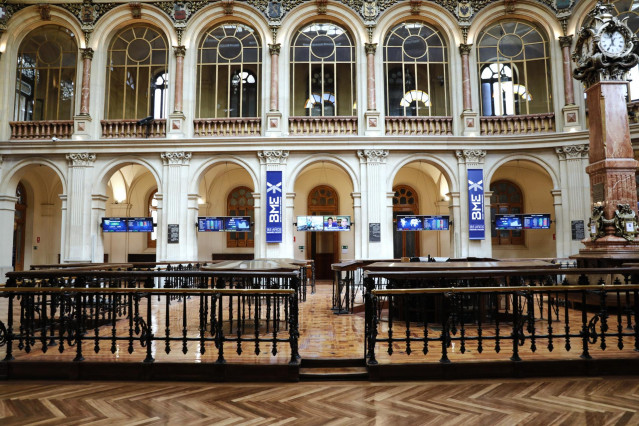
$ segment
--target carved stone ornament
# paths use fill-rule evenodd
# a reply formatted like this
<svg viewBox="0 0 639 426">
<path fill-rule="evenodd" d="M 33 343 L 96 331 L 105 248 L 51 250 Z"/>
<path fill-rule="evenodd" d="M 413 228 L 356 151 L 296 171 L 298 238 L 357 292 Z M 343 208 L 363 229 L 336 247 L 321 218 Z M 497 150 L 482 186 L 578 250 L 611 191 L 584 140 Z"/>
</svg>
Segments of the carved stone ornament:
<svg viewBox="0 0 639 426">
<path fill-rule="evenodd" d="M 133 19 L 140 19 L 141 17 L 141 4 L 138 2 L 131 2 L 133 3 L 129 3 L 130 11 L 131 9 L 131 14 Z"/>
<path fill-rule="evenodd" d="M 82 59 L 87 59 L 91 60 L 93 59 L 94 51 L 93 49 L 88 47 L 88 48 L 79 49 L 81 50 L 81 53 Z"/>
<path fill-rule="evenodd" d="M 364 1 L 361 10 L 361 14 L 364 18 L 368 20 L 372 20 L 376 18 L 380 12 L 379 7 L 376 1 Z"/>
<path fill-rule="evenodd" d="M 262 164 L 286 164 L 286 161 L 289 155 L 289 151 L 285 150 L 266 150 L 258 152 L 258 156 Z"/>
<path fill-rule="evenodd" d="M 375 55 L 377 47 L 377 43 L 365 43 L 365 51 L 367 55 Z"/>
<path fill-rule="evenodd" d="M 168 152 L 160 154 L 164 165 L 185 165 L 189 164 L 192 154 L 191 152 Z"/>
<path fill-rule="evenodd" d="M 628 204 L 619 204 L 615 213 L 614 219 L 615 231 L 615 235 L 623 238 L 628 241 L 634 241 L 637 233 L 637 218 L 635 213 Z"/>
<path fill-rule="evenodd" d="M 473 44 L 465 44 L 463 43 L 459 45 L 459 50 L 461 55 L 469 55 L 472 49 Z"/>
<path fill-rule="evenodd" d="M 555 150 L 560 159 L 579 159 L 588 157 L 589 149 L 589 145 L 585 144 L 581 145 L 572 145 L 560 147 L 556 147 Z"/>
<path fill-rule="evenodd" d="M 280 53 L 281 48 L 281 44 L 279 43 L 275 44 L 269 44 L 269 51 L 272 56 L 281 54 Z"/>
<path fill-rule="evenodd" d="M 65 155 L 68 162 L 69 166 L 74 167 L 80 167 L 84 166 L 85 167 L 92 166 L 96 159 L 96 155 L 92 153 L 70 153 Z"/>
<path fill-rule="evenodd" d="M 326 14 L 328 0 L 316 0 L 317 13 L 321 15 L 324 14 Z"/>
<path fill-rule="evenodd" d="M 504 0 L 504 4 L 506 12 L 509 13 L 514 13 L 516 4 L 515 5 L 515 0 Z"/>
<path fill-rule="evenodd" d="M 589 221 L 590 235 L 591 241 L 596 241 L 596 240 L 605 236 L 604 226 L 604 222 L 607 221 L 604 217 L 604 211 L 603 206 L 598 205 L 593 207 L 592 214 Z"/>
<path fill-rule="evenodd" d="M 561 36 L 559 37 L 559 41 L 560 47 L 564 48 L 566 47 L 570 48 L 572 44 L 573 37 L 572 35 L 568 35 L 566 36 Z"/>
<path fill-rule="evenodd" d="M 48 4 L 40 4 L 39 7 L 39 11 L 41 19 L 45 21 L 50 21 L 51 19 L 51 6 Z"/>
<path fill-rule="evenodd" d="M 456 155 L 458 159 L 464 159 L 467 164 L 475 163 L 474 164 L 483 162 L 487 152 L 486 150 L 474 150 L 468 149 L 470 150 L 457 150 Z"/>
<path fill-rule="evenodd" d="M 420 14 L 422 2 L 421 0 L 410 0 L 410 8 L 411 14 L 416 15 Z"/>
<path fill-rule="evenodd" d="M 174 49 L 174 53 L 176 57 L 184 57 L 186 52 L 186 47 L 183 45 L 179 45 L 181 46 L 175 46 Z"/>
<path fill-rule="evenodd" d="M 233 14 L 234 0 L 222 0 L 222 7 L 226 15 L 231 15 Z"/>
<path fill-rule="evenodd" d="M 362 159 L 366 160 L 367 163 L 385 163 L 387 158 L 389 154 L 389 150 L 377 149 L 369 149 L 367 150 L 358 150 L 358 156 Z"/>
<path fill-rule="evenodd" d="M 121 5 L 117 3 L 95 3 L 91 0 L 84 0 L 84 3 L 71 3 L 59 4 L 59 6 L 71 12 L 81 22 L 83 31 L 92 31 L 94 25 L 100 17 L 115 7 Z"/>
</svg>

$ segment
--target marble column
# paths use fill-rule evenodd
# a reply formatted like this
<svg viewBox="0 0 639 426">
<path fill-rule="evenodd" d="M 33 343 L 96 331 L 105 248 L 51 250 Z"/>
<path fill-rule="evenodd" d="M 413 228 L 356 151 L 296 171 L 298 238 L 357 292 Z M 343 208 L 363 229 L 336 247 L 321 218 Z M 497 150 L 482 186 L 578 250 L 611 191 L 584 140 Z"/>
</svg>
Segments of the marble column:
<svg viewBox="0 0 639 426">
<path fill-rule="evenodd" d="M 69 262 L 90 262 L 92 249 L 91 238 L 92 231 L 91 222 L 91 187 L 93 183 L 92 169 L 97 155 L 90 153 L 68 153 L 66 157 L 68 164 L 67 213 L 67 220 L 63 232 L 66 236 L 66 246 L 61 259 L 62 263 Z"/>
<path fill-rule="evenodd" d="M 380 223 L 381 242 L 366 242 L 368 249 L 364 251 L 368 254 L 367 258 L 371 259 L 380 258 L 392 258 L 393 252 L 393 248 L 392 244 L 384 244 L 383 241 L 392 241 L 393 230 L 392 229 L 392 195 L 390 205 L 390 218 L 388 208 L 389 200 L 386 183 L 386 161 L 389 154 L 389 150 L 377 149 L 368 149 L 364 150 L 358 150 L 358 155 L 360 159 L 360 163 L 365 166 L 365 172 L 362 176 L 362 180 L 365 180 L 365 186 L 367 193 L 366 208 L 366 213 L 367 223 L 362 223 L 360 229 L 367 231 L 370 223 Z M 357 257 L 359 253 L 354 254 Z"/>
<path fill-rule="evenodd" d="M 186 51 L 186 47 L 181 45 L 174 47 L 174 53 L 176 58 L 174 104 L 173 112 L 168 115 L 167 129 L 168 131 L 167 138 L 176 139 L 184 137 L 185 117 L 183 110 L 183 91 L 184 83 L 183 79 L 184 71 L 184 59 Z"/>
<path fill-rule="evenodd" d="M 572 43 L 573 35 L 559 37 L 559 43 L 562 51 L 563 67 L 564 99 L 564 107 L 562 108 L 562 112 L 564 124 L 564 131 L 574 131 L 581 130 L 579 108 L 575 103 L 574 88 L 572 76 L 571 59 L 570 50 Z"/>
<path fill-rule="evenodd" d="M 81 98 L 80 115 L 89 115 L 90 89 L 90 84 L 91 68 L 92 60 L 94 52 L 92 48 L 84 48 L 86 49 L 81 49 L 83 62 L 82 86 L 81 89 Z"/>
<path fill-rule="evenodd" d="M 155 259 L 161 261 L 175 261 L 179 260 L 188 261 L 196 260 L 189 257 L 198 251 L 192 245 L 197 245 L 197 241 L 193 239 L 194 234 L 187 232 L 188 227 L 195 225 L 187 220 L 189 207 L 188 190 L 188 173 L 192 154 L 188 152 L 165 152 L 160 155 L 163 162 L 163 172 L 162 181 L 163 207 L 161 214 L 158 208 L 158 232 L 157 247 L 162 247 L 158 254 L 163 257 Z M 169 225 L 178 225 L 178 243 L 169 243 L 168 234 Z M 164 235 L 161 237 L 160 228 Z"/>
<path fill-rule="evenodd" d="M 18 198 L 14 195 L 0 195 L 0 234 L 5 236 L 3 244 L 0 244 L 0 282 L 6 282 L 5 274 L 13 270 L 12 262 L 13 258 L 13 246 L 11 238 L 12 238 L 15 218 L 15 204 Z"/>
<path fill-rule="evenodd" d="M 282 199 L 282 243 L 266 243 L 266 221 L 260 223 L 259 235 L 256 228 L 255 237 L 255 247 L 260 246 L 263 257 L 272 258 L 289 258 L 293 256 L 292 246 L 293 228 L 294 217 L 287 216 L 292 213 L 286 203 L 294 201 L 290 197 L 293 193 L 288 191 L 285 168 L 289 152 L 285 150 L 264 150 L 257 153 L 260 163 L 260 184 L 259 193 L 266 194 L 266 171 L 282 171 L 282 195 L 286 194 L 286 198 Z M 258 213 L 257 208 L 257 202 L 260 201 L 260 207 L 264 213 L 268 211 L 267 203 L 269 198 L 266 196 L 255 200 L 255 212 L 256 218 Z M 265 213 L 260 216 L 266 216 Z"/>
<path fill-rule="evenodd" d="M 377 47 L 377 43 L 365 43 L 365 49 L 367 60 L 367 73 L 366 77 L 367 85 L 367 109 L 364 114 L 365 120 L 365 135 L 370 136 L 381 135 L 382 127 L 380 121 L 381 114 L 377 111 L 376 98 L 376 87 L 375 64 L 375 58 Z"/>
<path fill-rule="evenodd" d="M 469 58 L 472 48 L 472 44 L 460 44 L 459 49 L 462 66 L 462 106 L 463 110 L 461 115 L 462 121 L 463 136 L 478 136 L 480 131 L 479 124 L 479 113 L 473 110 L 472 99 L 471 78 Z"/>
<path fill-rule="evenodd" d="M 269 44 L 269 51 L 271 56 L 270 87 L 269 111 L 266 114 L 266 135 L 274 137 L 276 136 L 280 136 L 282 131 L 282 115 L 279 109 L 279 63 L 281 44 L 277 43 L 278 44 Z"/>
</svg>

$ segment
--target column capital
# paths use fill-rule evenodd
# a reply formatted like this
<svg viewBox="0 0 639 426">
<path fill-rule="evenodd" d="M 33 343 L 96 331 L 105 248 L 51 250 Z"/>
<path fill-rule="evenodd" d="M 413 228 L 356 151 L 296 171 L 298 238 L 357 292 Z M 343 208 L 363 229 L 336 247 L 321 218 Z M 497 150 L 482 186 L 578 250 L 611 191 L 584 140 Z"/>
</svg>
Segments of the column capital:
<svg viewBox="0 0 639 426">
<path fill-rule="evenodd" d="M 572 43 L 573 37 L 572 35 L 568 35 L 566 36 L 560 36 L 558 40 L 559 40 L 560 47 L 564 48 L 567 47 L 571 47 Z"/>
<path fill-rule="evenodd" d="M 577 159 L 588 158 L 589 152 L 589 144 L 583 144 L 581 145 L 571 145 L 559 147 L 556 147 L 555 150 L 560 160 L 573 159 Z"/>
<path fill-rule="evenodd" d="M 258 152 L 258 156 L 261 164 L 286 164 L 287 159 L 289 155 L 289 150 L 265 150 Z"/>
<path fill-rule="evenodd" d="M 192 156 L 192 152 L 167 152 L 160 154 L 164 165 L 188 165 Z"/>
<path fill-rule="evenodd" d="M 369 164 L 375 164 L 373 163 L 381 164 L 385 163 L 387 158 L 389 154 L 389 150 L 377 149 L 368 149 L 366 150 L 358 150 L 358 155 L 361 160 Z"/>
<path fill-rule="evenodd" d="M 89 47 L 80 49 L 81 51 L 82 60 L 83 59 L 87 59 L 91 60 L 93 59 L 94 51 L 92 48 Z"/>
<path fill-rule="evenodd" d="M 174 53 L 176 57 L 184 57 L 186 52 L 186 47 L 183 45 L 178 45 L 180 46 L 175 46 L 173 47 Z"/>
<path fill-rule="evenodd" d="M 456 150 L 456 156 L 461 163 L 462 159 L 467 164 L 483 164 L 485 156 L 486 156 L 487 152 L 486 150 L 472 149 L 465 150 Z"/>
<path fill-rule="evenodd" d="M 467 44 L 463 43 L 459 45 L 459 50 L 461 55 L 469 55 L 471 51 L 473 45 L 471 44 Z"/>
<path fill-rule="evenodd" d="M 365 43 L 365 50 L 367 55 L 374 55 L 376 52 L 377 47 L 377 43 Z"/>
<path fill-rule="evenodd" d="M 96 159 L 96 155 L 92 153 L 69 153 L 65 155 L 70 167 L 91 167 Z"/>
<path fill-rule="evenodd" d="M 270 51 L 271 56 L 278 55 L 280 54 L 281 46 L 281 44 L 280 43 L 276 43 L 274 44 L 268 44 L 269 48 L 269 53 Z"/>
</svg>

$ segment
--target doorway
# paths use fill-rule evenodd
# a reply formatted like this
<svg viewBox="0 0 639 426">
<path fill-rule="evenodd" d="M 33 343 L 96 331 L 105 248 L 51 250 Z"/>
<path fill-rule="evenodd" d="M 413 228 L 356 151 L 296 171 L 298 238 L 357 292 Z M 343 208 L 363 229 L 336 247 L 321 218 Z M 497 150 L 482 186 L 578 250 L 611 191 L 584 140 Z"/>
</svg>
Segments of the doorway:
<svg viewBox="0 0 639 426">
<path fill-rule="evenodd" d="M 24 271 L 25 239 L 25 229 L 27 205 L 25 186 L 20 182 L 17 187 L 16 192 L 17 200 L 15 206 L 13 245 L 12 265 L 15 271 Z"/>
<path fill-rule="evenodd" d="M 312 259 L 315 261 L 316 279 L 332 279 L 331 264 L 338 262 L 338 255 L 339 239 L 338 232 L 308 232 L 306 236 L 307 252 L 308 259 Z M 338 195 L 334 188 L 326 185 L 320 185 L 312 189 L 309 194 L 307 204 L 307 215 L 335 216 L 339 214 Z"/>
<path fill-rule="evenodd" d="M 398 215 L 419 215 L 419 210 L 418 197 L 416 192 L 412 187 L 405 185 L 399 185 L 394 188 L 393 207 L 393 223 L 396 224 L 396 219 Z M 393 256 L 397 259 L 404 257 L 418 257 L 420 254 L 420 246 L 419 231 L 397 231 L 397 227 L 394 225 L 393 234 Z"/>
</svg>

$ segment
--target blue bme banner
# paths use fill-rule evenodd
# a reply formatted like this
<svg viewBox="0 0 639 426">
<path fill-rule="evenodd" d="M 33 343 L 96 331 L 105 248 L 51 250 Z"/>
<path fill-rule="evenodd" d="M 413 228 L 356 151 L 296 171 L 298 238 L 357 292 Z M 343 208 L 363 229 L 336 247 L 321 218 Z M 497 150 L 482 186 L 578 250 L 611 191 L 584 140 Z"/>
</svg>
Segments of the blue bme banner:
<svg viewBox="0 0 639 426">
<path fill-rule="evenodd" d="M 481 240 L 485 239 L 485 225 L 484 202 L 483 175 L 483 169 L 468 169 L 468 185 L 469 219 L 469 239 L 474 240 Z"/>
<path fill-rule="evenodd" d="M 266 181 L 267 187 L 266 191 L 267 207 L 266 236 L 266 243 L 282 243 L 282 208 L 283 204 L 282 199 L 282 171 L 266 171 Z"/>
</svg>

